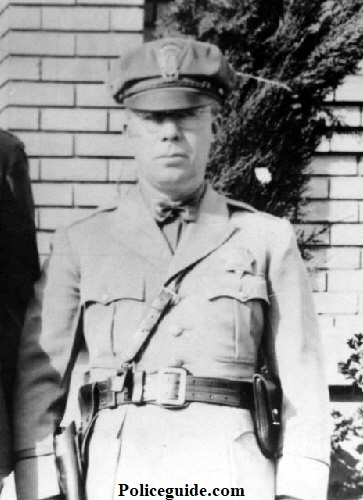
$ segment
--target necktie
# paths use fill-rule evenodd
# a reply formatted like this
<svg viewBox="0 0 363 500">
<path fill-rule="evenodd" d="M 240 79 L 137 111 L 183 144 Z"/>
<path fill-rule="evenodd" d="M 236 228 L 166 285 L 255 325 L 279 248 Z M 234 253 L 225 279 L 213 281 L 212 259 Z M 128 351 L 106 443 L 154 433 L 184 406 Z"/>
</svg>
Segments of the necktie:
<svg viewBox="0 0 363 500">
<path fill-rule="evenodd" d="M 195 222 L 197 215 L 197 207 L 195 204 L 191 205 L 184 202 L 177 202 L 167 201 L 161 200 L 153 205 L 153 214 L 154 218 L 157 222 L 162 224 L 176 219 L 181 218 L 185 222 Z"/>
<path fill-rule="evenodd" d="M 174 201 L 166 198 L 160 199 L 154 202 L 151 207 L 151 210 L 153 217 L 161 229 L 172 251 L 174 252 L 179 242 L 186 223 L 195 222 L 197 218 L 199 203 L 205 191 L 205 184 L 203 184 L 193 194 L 182 200 Z"/>
</svg>

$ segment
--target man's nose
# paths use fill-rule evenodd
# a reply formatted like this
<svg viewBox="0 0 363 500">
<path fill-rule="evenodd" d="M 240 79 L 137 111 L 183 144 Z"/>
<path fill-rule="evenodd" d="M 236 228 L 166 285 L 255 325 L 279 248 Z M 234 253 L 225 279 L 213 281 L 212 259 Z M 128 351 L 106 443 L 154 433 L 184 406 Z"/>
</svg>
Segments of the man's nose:
<svg viewBox="0 0 363 500">
<path fill-rule="evenodd" d="M 162 140 L 177 140 L 180 138 L 181 134 L 181 129 L 179 125 L 177 120 L 173 118 L 165 118 L 162 123 L 160 127 L 160 132 Z"/>
</svg>

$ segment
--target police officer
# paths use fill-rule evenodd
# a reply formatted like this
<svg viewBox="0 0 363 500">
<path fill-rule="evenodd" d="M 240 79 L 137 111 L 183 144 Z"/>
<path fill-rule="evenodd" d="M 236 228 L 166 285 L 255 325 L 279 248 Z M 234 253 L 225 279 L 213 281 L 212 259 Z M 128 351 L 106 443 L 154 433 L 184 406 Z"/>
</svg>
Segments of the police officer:
<svg viewBox="0 0 363 500">
<path fill-rule="evenodd" d="M 88 351 L 89 382 L 81 391 L 89 394 L 85 454 L 87 500 L 112 499 L 134 487 L 184 487 L 195 483 L 211 492 L 213 487 L 241 487 L 249 500 L 297 499 L 324 500 L 326 493 L 329 454 L 327 392 L 322 365 L 321 345 L 308 282 L 290 224 L 216 193 L 204 179 L 210 147 L 218 131 L 216 110 L 235 83 L 235 73 L 217 47 L 190 39 L 160 39 L 126 51 L 117 64 L 111 84 L 115 100 L 127 108 L 129 136 L 133 142 L 138 169 L 138 186 L 120 198 L 119 204 L 56 232 L 52 254 L 36 298 L 29 311 L 20 352 L 17 406 L 17 483 L 19 500 L 36 500 L 61 495 L 58 483 L 53 438 L 66 404 L 70 376 L 82 336 Z M 251 388 L 260 342 L 267 335 L 270 355 L 283 387 L 281 451 L 277 459 L 265 458 L 257 444 L 251 412 L 254 404 Z"/>
<path fill-rule="evenodd" d="M 26 308 L 33 289 L 33 282 L 38 278 L 39 270 L 34 221 L 34 208 L 28 169 L 28 163 L 23 144 L 14 136 L 6 131 L 0 130 L 0 346 L 0 478 L 7 476 L 12 468 L 11 439 L 10 423 L 16 366 L 17 348 L 22 327 Z"/>
</svg>

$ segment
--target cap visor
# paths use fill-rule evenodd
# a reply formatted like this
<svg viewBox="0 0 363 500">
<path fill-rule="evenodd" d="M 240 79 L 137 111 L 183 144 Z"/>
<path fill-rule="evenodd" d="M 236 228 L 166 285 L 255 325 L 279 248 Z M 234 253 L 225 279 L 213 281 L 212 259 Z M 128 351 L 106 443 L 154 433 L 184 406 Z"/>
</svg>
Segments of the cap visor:
<svg viewBox="0 0 363 500">
<path fill-rule="evenodd" d="M 174 88 L 161 88 L 140 92 L 124 99 L 125 106 L 131 109 L 142 111 L 158 111 L 182 109 L 192 108 L 209 105 L 216 101 L 218 98 L 191 88 Z"/>
</svg>

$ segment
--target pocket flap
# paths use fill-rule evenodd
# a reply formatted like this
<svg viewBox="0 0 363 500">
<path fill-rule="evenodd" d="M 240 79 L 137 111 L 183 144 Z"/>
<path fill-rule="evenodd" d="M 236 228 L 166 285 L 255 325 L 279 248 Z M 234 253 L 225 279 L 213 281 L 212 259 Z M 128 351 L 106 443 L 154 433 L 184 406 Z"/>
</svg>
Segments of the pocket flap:
<svg viewBox="0 0 363 500">
<path fill-rule="evenodd" d="M 217 276 L 214 282 L 209 281 L 205 288 L 205 292 L 208 299 L 212 300 L 224 297 L 228 297 L 236 299 L 241 302 L 245 302 L 249 300 L 256 299 L 265 300 L 268 304 L 269 301 L 266 282 L 263 276 L 249 274 L 245 274 L 241 279 L 235 280 L 223 280 L 219 281 Z"/>
<path fill-rule="evenodd" d="M 117 278 L 110 276 L 102 276 L 101 279 L 92 279 L 84 280 L 81 285 L 81 299 L 82 303 L 93 302 L 97 302 L 106 304 L 115 301 L 125 299 L 132 299 L 141 301 L 145 301 L 145 289 L 143 276 L 137 275 L 126 275 L 121 278 L 118 274 Z"/>
<path fill-rule="evenodd" d="M 267 284 L 264 276 L 247 274 L 242 277 L 241 282 L 241 292 L 244 298 L 244 300 L 259 299 L 263 300 L 269 303 L 269 299 L 267 289 Z"/>
</svg>

